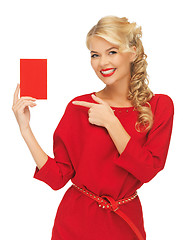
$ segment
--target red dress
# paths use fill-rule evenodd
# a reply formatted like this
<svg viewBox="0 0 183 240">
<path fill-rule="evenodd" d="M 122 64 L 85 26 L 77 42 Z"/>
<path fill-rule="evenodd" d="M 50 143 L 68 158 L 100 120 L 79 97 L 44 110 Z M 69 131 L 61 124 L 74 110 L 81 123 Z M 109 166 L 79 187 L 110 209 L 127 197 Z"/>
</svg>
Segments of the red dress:
<svg viewBox="0 0 183 240">
<path fill-rule="evenodd" d="M 130 196 L 145 183 L 149 182 L 157 173 L 163 169 L 166 161 L 172 131 L 174 111 L 174 105 L 172 100 L 168 95 L 162 94 L 155 94 L 149 102 L 151 106 L 154 117 L 154 123 L 152 129 L 147 133 L 140 133 L 135 130 L 135 125 L 138 114 L 133 107 L 111 107 L 125 129 L 131 137 L 124 151 L 120 155 L 114 144 L 106 128 L 92 124 L 88 120 L 88 107 L 71 104 L 74 100 L 91 102 L 96 103 L 92 98 L 91 93 L 75 97 L 69 102 L 61 119 L 53 135 L 53 145 L 54 159 L 48 156 L 48 160 L 40 170 L 36 167 L 34 178 L 42 181 L 49 185 L 53 190 L 57 190 L 63 187 L 70 179 L 75 184 L 81 187 L 83 186 L 94 193 L 100 196 L 105 195 L 110 195 L 116 200 Z M 85 195 L 72 185 L 66 192 L 61 201 L 57 211 L 52 232 L 52 240 L 97 240 L 101 239 L 110 240 L 135 240 L 137 238 L 133 231 L 126 222 L 115 213 L 99 207 L 98 203 Z M 126 204 L 120 206 L 120 208 L 136 225 L 146 240 L 146 233 L 144 227 L 143 214 L 140 200 L 137 196 L 135 199 Z"/>
</svg>

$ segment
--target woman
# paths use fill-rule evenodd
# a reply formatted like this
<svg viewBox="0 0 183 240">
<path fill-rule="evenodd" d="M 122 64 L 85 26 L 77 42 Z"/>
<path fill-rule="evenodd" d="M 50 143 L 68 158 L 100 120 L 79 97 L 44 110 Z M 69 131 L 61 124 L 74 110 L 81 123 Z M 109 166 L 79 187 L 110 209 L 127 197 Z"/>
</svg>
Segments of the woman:
<svg viewBox="0 0 183 240">
<path fill-rule="evenodd" d="M 136 191 L 145 183 L 149 182 L 156 174 L 164 168 L 170 142 L 173 123 L 174 109 L 173 100 L 166 94 L 155 94 L 149 89 L 146 69 L 147 64 L 143 46 L 140 39 L 142 35 L 141 27 L 137 27 L 135 22 L 130 23 L 127 18 L 121 18 L 113 16 L 107 16 L 100 19 L 96 25 L 88 32 L 86 44 L 91 54 L 91 64 L 97 76 L 105 84 L 105 88 L 100 91 L 82 95 L 76 97 L 69 102 L 53 136 L 53 144 L 54 158 L 49 157 L 40 147 L 33 134 L 29 125 L 30 115 L 28 106 L 35 107 L 35 99 L 30 97 L 22 97 L 18 100 L 19 84 L 14 95 L 13 110 L 17 119 L 21 133 L 30 150 L 37 166 L 33 177 L 48 184 L 52 189 L 57 190 L 61 188 L 71 179 L 73 184 L 66 192 L 58 208 L 52 232 L 52 240 L 79 240 L 84 239 L 89 240 L 100 239 L 111 240 L 126 239 L 124 240 L 146 239 L 141 203 Z"/>
</svg>

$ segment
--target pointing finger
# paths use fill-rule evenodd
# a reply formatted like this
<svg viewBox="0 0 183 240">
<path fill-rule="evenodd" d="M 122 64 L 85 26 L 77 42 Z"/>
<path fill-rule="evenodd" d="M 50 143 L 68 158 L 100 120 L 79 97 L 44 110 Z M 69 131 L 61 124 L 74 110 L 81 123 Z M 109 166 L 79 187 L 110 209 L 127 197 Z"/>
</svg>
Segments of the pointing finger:
<svg viewBox="0 0 183 240">
<path fill-rule="evenodd" d="M 108 105 L 105 101 L 98 97 L 94 94 L 91 95 L 94 100 L 95 101 L 102 104 Z"/>
<path fill-rule="evenodd" d="M 72 103 L 75 105 L 81 105 L 79 106 L 89 107 L 89 108 L 93 106 L 94 105 L 96 104 L 94 103 L 92 103 L 84 101 L 73 101 Z"/>
</svg>

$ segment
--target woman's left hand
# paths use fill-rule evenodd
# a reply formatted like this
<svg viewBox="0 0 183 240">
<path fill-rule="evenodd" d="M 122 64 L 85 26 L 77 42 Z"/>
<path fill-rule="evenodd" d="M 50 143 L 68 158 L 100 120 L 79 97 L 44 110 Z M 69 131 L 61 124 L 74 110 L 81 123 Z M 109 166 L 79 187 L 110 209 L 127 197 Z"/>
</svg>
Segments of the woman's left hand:
<svg viewBox="0 0 183 240">
<path fill-rule="evenodd" d="M 97 104 L 89 102 L 83 101 L 73 101 L 72 103 L 76 105 L 80 105 L 82 106 L 89 107 L 88 113 L 89 117 L 88 119 L 91 124 L 96 124 L 94 125 L 101 126 L 107 128 L 108 123 L 110 123 L 116 117 L 114 114 L 114 112 L 109 105 L 109 104 L 104 101 L 100 98 L 92 94 L 92 98 L 97 102 Z"/>
</svg>

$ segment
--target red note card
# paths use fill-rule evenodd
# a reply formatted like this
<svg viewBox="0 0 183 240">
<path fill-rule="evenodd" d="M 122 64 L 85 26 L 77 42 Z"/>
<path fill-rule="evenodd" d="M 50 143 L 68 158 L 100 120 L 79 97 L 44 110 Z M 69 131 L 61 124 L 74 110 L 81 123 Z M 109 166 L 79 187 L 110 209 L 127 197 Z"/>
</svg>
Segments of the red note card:
<svg viewBox="0 0 183 240">
<path fill-rule="evenodd" d="M 47 59 L 20 59 L 20 97 L 25 96 L 29 96 L 38 99 L 47 99 Z"/>
</svg>

